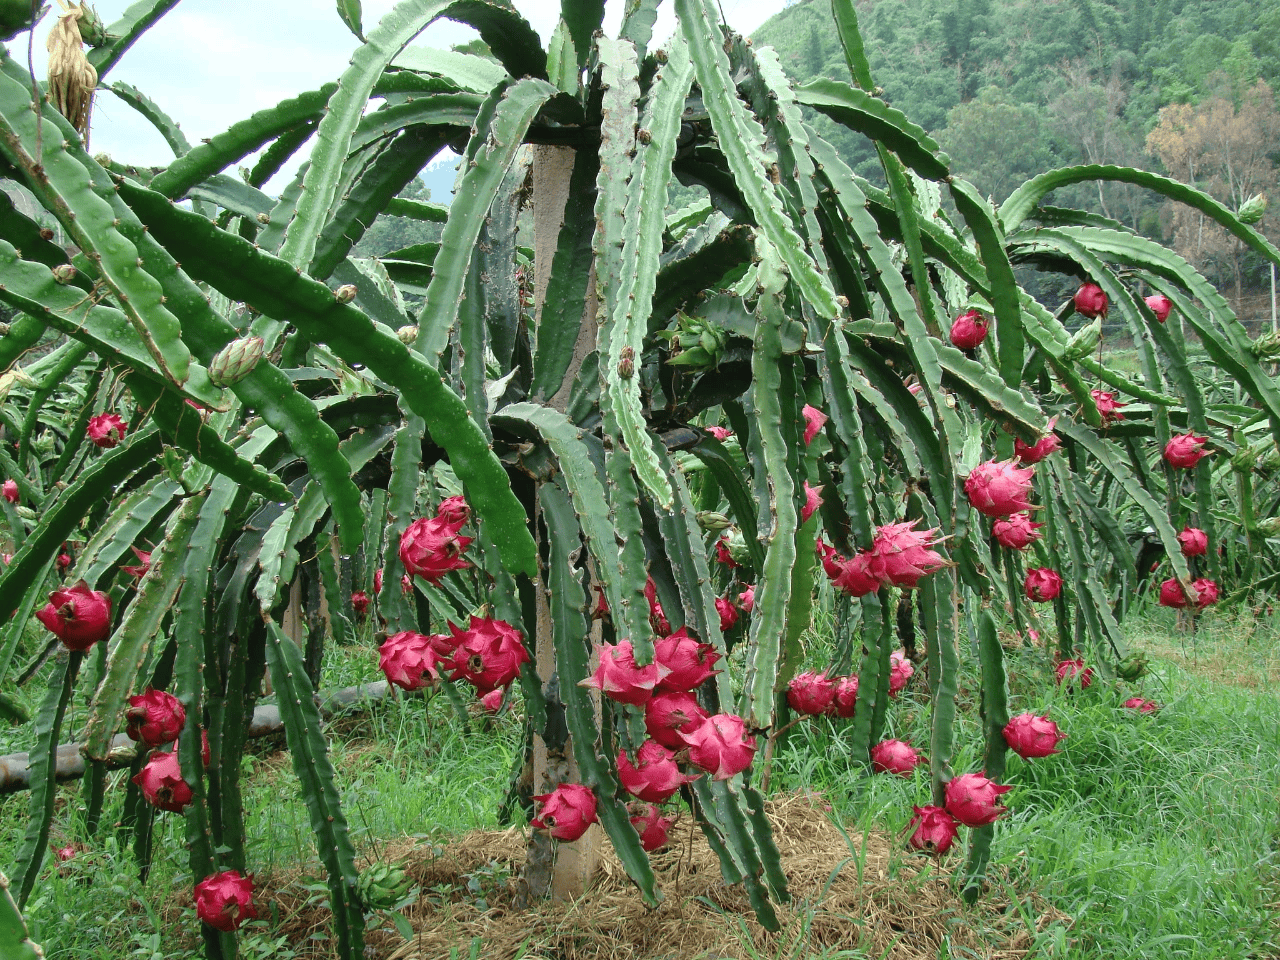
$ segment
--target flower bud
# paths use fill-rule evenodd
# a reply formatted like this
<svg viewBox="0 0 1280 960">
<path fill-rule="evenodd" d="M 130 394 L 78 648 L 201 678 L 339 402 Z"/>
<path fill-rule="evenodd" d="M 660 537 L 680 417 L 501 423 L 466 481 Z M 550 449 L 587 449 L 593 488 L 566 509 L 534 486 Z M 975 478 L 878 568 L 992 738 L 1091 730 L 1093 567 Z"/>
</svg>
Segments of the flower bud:
<svg viewBox="0 0 1280 960">
<path fill-rule="evenodd" d="M 216 353 L 210 362 L 208 369 L 209 381 L 218 387 L 227 387 L 241 381 L 251 373 L 263 355 L 265 342 L 260 336 L 238 338 L 229 343 Z"/>
<path fill-rule="evenodd" d="M 76 277 L 78 272 L 76 267 L 70 264 L 59 264 L 52 269 L 52 273 L 55 281 L 60 284 L 64 285 L 73 281 Z"/>
<path fill-rule="evenodd" d="M 349 303 L 354 300 L 357 294 L 357 287 L 353 284 L 346 284 L 337 288 L 335 292 L 335 298 L 338 303 L 344 304 Z"/>
</svg>

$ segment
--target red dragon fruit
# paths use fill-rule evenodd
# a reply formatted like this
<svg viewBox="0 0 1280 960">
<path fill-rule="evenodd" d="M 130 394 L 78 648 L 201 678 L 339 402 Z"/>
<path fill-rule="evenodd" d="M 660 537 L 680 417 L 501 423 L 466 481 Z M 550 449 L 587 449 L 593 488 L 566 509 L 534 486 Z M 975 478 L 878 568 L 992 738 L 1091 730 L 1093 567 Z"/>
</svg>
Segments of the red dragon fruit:
<svg viewBox="0 0 1280 960">
<path fill-rule="evenodd" d="M 580 784 L 562 783 L 549 794 L 538 795 L 533 798 L 538 806 L 537 815 L 531 822 L 532 827 L 548 830 L 551 836 L 558 840 L 570 842 L 580 839 L 597 819 L 597 800 L 591 789 Z"/>
<path fill-rule="evenodd" d="M 1016 460 L 1001 461 L 991 460 L 977 465 L 966 479 L 964 486 L 967 498 L 975 509 L 988 516 L 1000 517 L 1034 508 L 1028 498 L 1032 488 L 1033 468 L 1019 467 Z"/>
<path fill-rule="evenodd" d="M 624 752 L 620 751 L 617 757 L 618 778 L 624 789 L 641 800 L 660 804 L 669 798 L 684 784 L 697 779 L 697 775 L 686 775 L 681 773 L 672 751 L 654 740 L 646 740 L 637 751 L 635 765 L 631 763 Z"/>
<path fill-rule="evenodd" d="M 954 777 L 947 785 L 945 791 L 945 806 L 947 811 L 961 823 L 971 827 L 983 826 L 992 822 L 1008 810 L 997 802 L 999 796 L 1011 790 L 1012 786 L 996 784 L 981 773 L 970 773 Z"/>
<path fill-rule="evenodd" d="M 1044 757 L 1060 752 L 1056 745 L 1067 736 L 1061 733 L 1056 723 L 1048 718 L 1027 712 L 1013 717 L 1003 729 L 1003 735 L 1010 749 L 1025 759 Z"/>
<path fill-rule="evenodd" d="M 690 761 L 696 766 L 712 775 L 714 780 L 726 780 L 746 769 L 750 765 L 756 749 L 756 738 L 746 733 L 745 723 L 741 717 L 731 714 L 718 714 L 705 719 L 694 731 L 682 735 L 689 748 Z"/>
</svg>

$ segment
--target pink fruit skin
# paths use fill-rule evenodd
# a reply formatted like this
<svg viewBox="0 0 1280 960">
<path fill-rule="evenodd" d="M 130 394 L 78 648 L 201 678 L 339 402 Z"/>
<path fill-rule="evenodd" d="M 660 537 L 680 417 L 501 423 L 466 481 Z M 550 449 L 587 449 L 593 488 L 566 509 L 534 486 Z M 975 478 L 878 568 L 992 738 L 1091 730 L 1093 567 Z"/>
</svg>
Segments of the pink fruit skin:
<svg viewBox="0 0 1280 960">
<path fill-rule="evenodd" d="M 801 512 L 801 522 L 807 522 L 812 515 L 817 511 L 824 501 L 820 495 L 822 487 L 815 488 L 811 487 L 807 480 L 803 486 L 806 498 L 806 502 Z"/>
<path fill-rule="evenodd" d="M 258 914 L 252 899 L 253 891 L 252 874 L 243 877 L 238 871 L 228 871 L 202 879 L 195 887 L 195 902 L 198 916 L 202 921 L 223 932 L 233 932 L 246 920 L 258 918 Z"/>
<path fill-rule="evenodd" d="M 856 598 L 875 592 L 881 587 L 881 581 L 871 571 L 872 554 L 869 550 L 860 552 L 842 563 L 840 574 L 834 579 L 833 585 Z"/>
<path fill-rule="evenodd" d="M 978 772 L 956 776 L 947 785 L 945 791 L 945 809 L 959 822 L 971 827 L 978 827 L 991 823 L 1008 809 L 997 803 L 999 796 L 1011 790 L 1011 786 L 997 784 Z"/>
<path fill-rule="evenodd" d="M 1033 469 L 1019 466 L 1016 460 L 1001 461 L 991 460 L 977 465 L 966 480 L 964 486 L 966 495 L 973 507 L 987 516 L 1000 517 L 1032 509 L 1032 504 L 1028 498 L 1032 488 Z"/>
<path fill-rule="evenodd" d="M 1019 439 L 1015 439 L 1014 445 L 1016 458 L 1026 465 L 1031 465 L 1042 461 L 1061 447 L 1061 440 L 1053 431 L 1058 417 L 1052 417 L 1047 424 L 1047 432 L 1033 446 L 1028 446 Z"/>
<path fill-rule="evenodd" d="M 399 556 L 408 575 L 421 577 L 431 583 L 436 584 L 449 572 L 468 568 L 470 564 L 462 558 L 462 553 L 474 538 L 459 536 L 462 522 L 451 522 L 441 517 L 416 519 L 402 534 L 399 549 Z"/>
<path fill-rule="evenodd" d="M 1091 283 L 1083 283 L 1072 299 L 1077 312 L 1090 319 L 1094 319 L 1100 316 L 1105 319 L 1109 306 L 1108 299 L 1106 295 L 1098 285 Z"/>
<path fill-rule="evenodd" d="M 531 827 L 547 829 L 552 837 L 558 840 L 570 842 L 580 839 L 591 825 L 597 821 L 597 799 L 590 789 L 580 784 L 563 783 L 550 793 L 533 797 L 538 806 L 538 815 L 531 822 Z"/>
<path fill-rule="evenodd" d="M 1202 529 L 1191 527 L 1187 527 L 1179 533 L 1177 538 L 1183 555 L 1188 558 L 1206 554 L 1208 549 L 1208 540 L 1206 532 Z"/>
<path fill-rule="evenodd" d="M 669 841 L 669 831 L 674 822 L 671 818 L 662 816 L 658 808 L 652 804 L 645 804 L 638 813 L 633 813 L 629 820 L 640 836 L 642 848 L 646 851 L 651 852 L 667 845 Z"/>
<path fill-rule="evenodd" d="M 913 806 L 913 817 L 907 829 L 913 831 L 908 841 L 913 848 L 939 855 L 946 853 L 952 846 L 958 835 L 958 824 L 955 818 L 942 807 L 928 805 L 923 807 Z"/>
<path fill-rule="evenodd" d="M 1066 735 L 1060 732 L 1056 723 L 1048 718 L 1028 713 L 1024 713 L 1012 718 L 1002 731 L 1009 748 L 1025 759 L 1045 757 L 1060 752 L 1056 749 L 1057 745 Z"/>
<path fill-rule="evenodd" d="M 125 731 L 130 738 L 148 746 L 157 747 L 176 740 L 185 724 L 186 712 L 181 702 L 171 694 L 147 687 L 143 693 L 129 698 L 129 707 L 126 713 L 127 726 Z"/>
<path fill-rule="evenodd" d="M 671 633 L 670 623 L 664 612 L 661 602 L 657 599 L 657 585 L 651 576 L 647 578 L 644 590 L 644 594 L 649 604 L 650 610 L 649 618 L 651 627 L 659 637 L 665 637 Z"/>
<path fill-rule="evenodd" d="M 1190 433 L 1173 437 L 1167 444 L 1163 454 L 1164 458 L 1172 467 L 1180 469 L 1192 469 L 1202 459 L 1211 453 L 1203 448 L 1208 441 L 1208 437 L 1198 437 Z"/>
<path fill-rule="evenodd" d="M 1105 425 L 1114 420 L 1123 420 L 1124 416 L 1119 411 L 1125 404 L 1117 400 L 1116 394 L 1098 389 L 1092 389 L 1090 393 L 1097 411 Z"/>
<path fill-rule="evenodd" d="M 748 614 L 752 612 L 754 607 L 754 596 L 755 590 L 754 585 L 746 585 L 744 590 L 739 595 L 739 607 Z"/>
<path fill-rule="evenodd" d="M 907 659 L 902 651 L 893 651 L 890 656 L 891 665 L 889 683 L 889 697 L 896 697 L 907 686 L 915 671 L 913 663 Z"/>
<path fill-rule="evenodd" d="M 917 751 L 907 743 L 894 739 L 880 742 L 871 748 L 870 755 L 873 767 L 877 771 L 909 778 L 922 760 Z"/>
<path fill-rule="evenodd" d="M 732 570 L 740 565 L 733 558 L 729 550 L 727 538 L 722 537 L 716 542 L 715 551 L 715 555 L 716 561 L 723 564 Z"/>
<path fill-rule="evenodd" d="M 86 428 L 86 435 L 93 444 L 101 448 L 107 449 L 115 447 L 120 443 L 128 429 L 127 425 L 121 417 L 114 413 L 106 413 L 90 418 Z"/>
<path fill-rule="evenodd" d="M 352 607 L 357 616 L 364 616 L 367 612 L 370 602 L 369 596 L 362 590 L 352 591 L 351 600 Z"/>
<path fill-rule="evenodd" d="M 750 765 L 756 749 L 756 738 L 746 733 L 745 724 L 741 717 L 731 714 L 717 714 L 706 719 L 691 733 L 681 734 L 689 747 L 691 763 L 711 774 L 714 780 L 726 780 L 746 769 Z"/>
<path fill-rule="evenodd" d="M 1082 690 L 1092 684 L 1094 674 L 1091 668 L 1085 666 L 1083 659 L 1075 659 L 1073 660 L 1063 660 L 1058 663 L 1055 669 L 1058 684 L 1076 682 Z"/>
<path fill-rule="evenodd" d="M 837 678 L 835 682 L 835 695 L 831 709 L 832 714 L 843 719 L 851 719 L 855 713 L 859 682 L 857 675 Z"/>
<path fill-rule="evenodd" d="M 158 808 L 170 812 L 181 813 L 192 800 L 192 789 L 182 776 L 178 755 L 172 752 L 158 751 L 153 753 L 139 773 L 131 781 L 138 785 L 147 801 Z"/>
<path fill-rule="evenodd" d="M 502 620 L 472 615 L 468 629 L 463 631 L 450 624 L 456 646 L 453 655 L 451 680 L 464 679 L 473 684 L 481 695 L 500 687 L 506 687 L 519 676 L 521 665 L 531 660 L 522 636 L 516 628 Z"/>
<path fill-rule="evenodd" d="M 659 680 L 671 672 L 668 668 L 657 662 L 641 667 L 636 664 L 632 643 L 626 639 L 614 644 L 603 644 L 600 649 L 599 662 L 596 670 L 591 677 L 580 682 L 582 686 L 597 689 L 613 700 L 638 706 L 643 704 L 650 699 Z"/>
<path fill-rule="evenodd" d="M 456 495 L 443 499 L 437 509 L 437 517 L 442 519 L 451 524 L 457 524 L 464 523 L 469 520 L 471 511 L 463 495 Z"/>
<path fill-rule="evenodd" d="M 11 504 L 17 504 L 20 499 L 20 493 L 16 481 L 10 479 L 4 481 L 0 488 L 4 499 Z"/>
<path fill-rule="evenodd" d="M 420 689 L 440 679 L 439 667 L 448 662 L 441 654 L 429 636 L 404 630 L 389 637 L 379 646 L 381 668 L 389 682 L 406 690 Z"/>
<path fill-rule="evenodd" d="M 803 438 L 806 446 L 810 444 L 828 421 L 828 417 L 819 409 L 807 404 L 803 408 L 803 414 L 806 424 Z"/>
<path fill-rule="evenodd" d="M 631 763 L 624 752 L 619 752 L 617 759 L 618 778 L 624 789 L 641 800 L 653 803 L 660 803 L 668 799 L 684 784 L 697 779 L 697 775 L 685 775 L 681 773 L 673 752 L 654 740 L 646 740 L 637 751 L 635 764 Z"/>
<path fill-rule="evenodd" d="M 938 543 L 937 528 L 923 531 L 915 530 L 920 520 L 882 525 L 877 529 L 869 553 L 866 571 L 884 585 L 892 585 L 907 589 L 916 587 L 921 578 L 946 566 L 946 560 L 931 548 Z"/>
<path fill-rule="evenodd" d="M 1139 697 L 1131 697 L 1122 704 L 1126 708 L 1135 710 L 1144 713 L 1152 713 L 1158 711 L 1160 708 L 1156 702 L 1143 699 Z"/>
<path fill-rule="evenodd" d="M 1062 578 L 1057 572 L 1049 568 L 1032 568 L 1027 571 L 1024 585 L 1025 593 L 1028 599 L 1034 602 L 1048 602 L 1054 600 L 1060 595 L 1063 583 Z"/>
<path fill-rule="evenodd" d="M 974 350 L 985 341 L 989 331 L 989 321 L 978 311 L 972 309 L 956 317 L 950 331 L 950 339 L 953 345 L 964 350 Z"/>
<path fill-rule="evenodd" d="M 659 667 L 659 678 L 655 689 L 692 691 L 719 671 L 712 669 L 720 656 L 711 644 L 701 642 L 687 633 L 687 628 L 683 628 L 658 640 L 654 646 L 654 658 Z"/>
<path fill-rule="evenodd" d="M 132 576 L 141 579 L 149 570 L 151 559 L 151 552 L 138 550 L 136 547 L 131 547 L 131 549 L 139 560 L 139 564 L 135 566 L 122 565 L 121 569 Z"/>
<path fill-rule="evenodd" d="M 993 534 L 998 543 L 1009 549 L 1024 550 L 1033 542 L 1043 536 L 1037 530 L 1045 524 L 1033 522 L 1028 513 L 1015 513 L 1006 518 L 996 520 L 993 524 Z"/>
<path fill-rule="evenodd" d="M 1155 316 L 1160 323 L 1165 323 L 1171 312 L 1173 304 L 1169 298 L 1161 294 L 1154 294 L 1145 298 L 1145 303 Z"/>
<path fill-rule="evenodd" d="M 737 608 L 733 605 L 732 601 L 726 598 L 717 597 L 715 603 L 720 619 L 720 628 L 722 632 L 726 632 L 734 627 L 737 623 L 739 619 L 739 614 Z"/>
<path fill-rule="evenodd" d="M 1192 584 L 1197 592 L 1196 608 L 1202 609 L 1217 602 L 1219 595 L 1219 588 L 1215 581 L 1208 578 L 1197 578 Z"/>
<path fill-rule="evenodd" d="M 112 604 L 110 598 L 103 592 L 90 589 L 83 579 L 70 587 L 57 589 L 50 594 L 50 602 L 35 614 L 42 624 L 57 636 L 65 646 L 74 651 L 85 651 L 109 635 Z"/>
<path fill-rule="evenodd" d="M 682 749 L 688 745 L 681 734 L 693 732 L 708 716 L 691 693 L 679 691 L 657 692 L 645 705 L 645 725 L 649 736 L 667 748 L 674 750 Z"/>
<path fill-rule="evenodd" d="M 791 679 L 786 695 L 788 704 L 797 713 L 805 715 L 821 715 L 830 711 L 833 705 L 836 691 L 834 682 L 823 673 L 804 672 Z"/>
</svg>

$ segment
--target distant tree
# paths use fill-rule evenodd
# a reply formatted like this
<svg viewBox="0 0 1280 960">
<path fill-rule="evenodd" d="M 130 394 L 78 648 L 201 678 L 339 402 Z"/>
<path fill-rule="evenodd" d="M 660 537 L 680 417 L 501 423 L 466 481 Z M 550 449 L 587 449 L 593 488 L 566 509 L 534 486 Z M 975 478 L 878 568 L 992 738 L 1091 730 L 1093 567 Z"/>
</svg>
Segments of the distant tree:
<svg viewBox="0 0 1280 960">
<path fill-rule="evenodd" d="M 985 87 L 974 100 L 954 106 L 947 115 L 946 128 L 938 134 L 942 146 L 951 156 L 956 171 L 999 202 L 1005 200 L 1015 186 L 1053 163 L 1041 119 L 1041 111 L 1029 105 L 1006 102 L 998 87 Z"/>
<path fill-rule="evenodd" d="M 1206 99 L 1198 105 L 1174 104 L 1161 109 L 1159 123 L 1146 138 L 1147 149 L 1161 160 L 1170 175 L 1206 191 L 1233 209 L 1255 194 L 1276 190 L 1277 170 L 1273 157 L 1280 134 L 1280 118 L 1271 88 L 1263 81 L 1256 82 L 1236 104 L 1229 98 L 1230 78 L 1223 75 L 1218 84 L 1223 93 Z M 1220 275 L 1234 280 L 1235 296 L 1241 298 L 1245 247 L 1207 218 L 1182 205 L 1171 205 L 1167 225 L 1177 251 L 1196 266 L 1215 265 Z"/>
</svg>

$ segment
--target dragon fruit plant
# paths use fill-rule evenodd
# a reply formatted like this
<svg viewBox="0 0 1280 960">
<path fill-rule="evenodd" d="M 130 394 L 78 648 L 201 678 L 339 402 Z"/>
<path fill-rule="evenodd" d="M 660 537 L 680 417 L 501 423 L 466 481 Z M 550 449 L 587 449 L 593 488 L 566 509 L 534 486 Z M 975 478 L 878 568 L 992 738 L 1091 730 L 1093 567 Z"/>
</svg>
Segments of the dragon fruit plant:
<svg viewBox="0 0 1280 960">
<path fill-rule="evenodd" d="M 1127 656 L 1119 622 L 1136 596 L 1166 593 L 1198 609 L 1249 587 L 1273 559 L 1253 501 L 1274 466 L 1280 392 L 1262 365 L 1279 346 L 1250 342 L 1224 298 L 1168 249 L 1094 217 L 1040 207 L 1050 191 L 1089 180 L 1120 179 L 1186 203 L 1272 263 L 1280 252 L 1208 195 L 1143 170 L 1085 165 L 1037 175 L 994 210 L 919 127 L 878 95 L 851 0 L 831 0 L 849 75 L 793 85 L 775 53 L 725 29 L 711 0 L 674 0 L 677 32 L 654 43 L 655 0 L 628 2 L 616 37 L 602 33 L 603 5 L 566 1 L 549 47 L 509 4 L 403 0 L 376 24 L 358 23 L 359 4 L 343 3 L 355 53 L 336 82 L 278 103 L 193 146 L 155 100 L 124 99 L 165 131 L 176 157 L 159 170 L 96 156 L 52 103 L 34 111 L 25 57 L 0 49 L 0 174 L 29 190 L 62 230 L 74 256 L 0 194 L 0 300 L 19 311 L 0 340 L 0 372 L 14 374 L 1 430 L 0 473 L 18 488 L 0 500 L 0 522 L 17 549 L 0 571 L 1 687 L 40 652 L 21 645 L 34 616 L 66 645 L 46 670 L 29 819 L 12 875 L 19 907 L 33 894 L 48 847 L 55 753 L 71 698 L 87 703 L 88 824 L 98 823 L 109 745 L 122 724 L 177 739 L 176 751 L 135 761 L 132 809 L 182 809 L 193 889 L 200 883 L 206 955 L 231 956 L 237 924 L 255 913 L 238 779 L 248 719 L 269 673 L 329 884 L 335 952 L 344 960 L 362 957 L 364 914 L 352 846 L 313 696 L 327 646 L 374 630 L 388 681 L 406 690 L 459 682 L 495 708 L 519 686 L 531 741 L 541 740 L 532 849 L 545 852 L 596 821 L 647 904 L 660 896 L 648 856 L 668 829 L 657 799 L 629 807 L 623 779 L 654 798 L 673 786 L 769 930 L 788 888 L 756 785 L 766 744 L 786 723 L 820 568 L 838 596 L 839 661 L 794 706 L 838 718 L 869 774 L 893 695 L 910 679 L 929 708 L 928 791 L 906 842 L 942 854 L 970 822 L 962 883 L 970 899 L 983 888 L 1008 745 L 1003 655 L 992 610 L 1008 609 L 1019 635 L 1045 635 L 1060 663 L 1110 664 Z M 983 785 L 952 772 L 962 643 L 981 663 Z M 144 0 L 90 38 L 87 62 L 101 81 L 172 2 Z M 352 247 L 381 215 L 443 224 L 438 251 L 413 246 L 370 261 Z M 805 119 L 810 110 L 877 143 L 885 186 L 864 182 Z M 1111 369 L 1076 315 L 1127 325 L 1140 351 L 1136 380 Z M 451 143 L 463 157 L 451 207 L 398 196 Z M 1186 363 L 1185 327 L 1243 394 L 1206 420 L 1207 397 Z M 1066 272 L 1077 295 L 1050 309 L 1017 286 L 1016 263 Z M 416 38 L 441 15 L 473 25 L 485 45 L 440 54 Z M 185 719 L 128 702 L 151 683 L 180 700 Z M 291 157 L 307 161 L 278 196 L 262 188 Z M 533 259 L 516 224 L 533 198 Z M 697 194 L 677 210 L 670 201 L 673 177 Z M 171 679 L 139 675 L 139 663 L 172 663 Z M 25 355 L 50 333 L 62 339 L 37 361 Z M 623 730 L 653 743 L 603 742 Z M 923 635 L 911 659 L 893 653 Z"/>
</svg>

